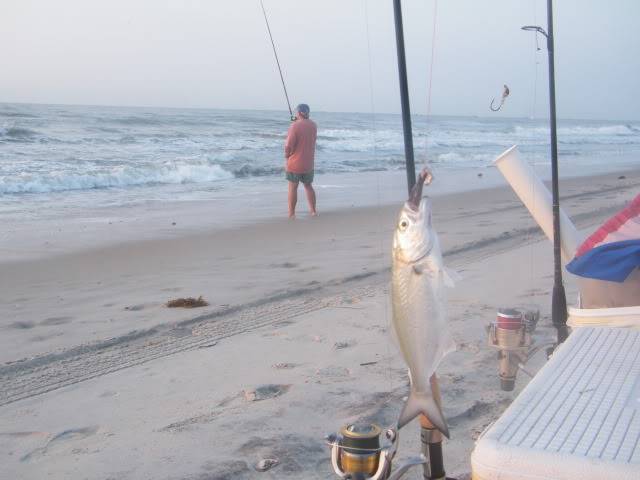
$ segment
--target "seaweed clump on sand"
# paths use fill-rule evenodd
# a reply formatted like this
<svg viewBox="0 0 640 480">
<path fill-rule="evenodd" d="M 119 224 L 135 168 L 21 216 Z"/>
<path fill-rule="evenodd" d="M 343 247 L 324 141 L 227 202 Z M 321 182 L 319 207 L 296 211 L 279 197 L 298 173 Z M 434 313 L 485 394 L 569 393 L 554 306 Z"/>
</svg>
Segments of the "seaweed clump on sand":
<svg viewBox="0 0 640 480">
<path fill-rule="evenodd" d="M 184 298 L 178 298 L 167 302 L 166 305 L 169 308 L 175 308 L 179 307 L 186 308 L 192 308 L 208 306 L 210 304 L 204 300 L 202 296 L 199 296 L 197 299 L 192 297 Z"/>
</svg>

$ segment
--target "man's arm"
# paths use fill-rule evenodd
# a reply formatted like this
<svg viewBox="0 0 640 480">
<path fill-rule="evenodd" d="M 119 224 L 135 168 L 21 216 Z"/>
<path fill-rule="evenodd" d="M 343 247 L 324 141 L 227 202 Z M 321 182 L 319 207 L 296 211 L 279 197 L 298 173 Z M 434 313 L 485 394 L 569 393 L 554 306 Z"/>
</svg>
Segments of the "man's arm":
<svg viewBox="0 0 640 480">
<path fill-rule="evenodd" d="M 296 131 L 293 124 L 289 130 L 287 138 L 285 144 L 285 158 L 289 158 L 294 152 L 297 140 Z"/>
</svg>

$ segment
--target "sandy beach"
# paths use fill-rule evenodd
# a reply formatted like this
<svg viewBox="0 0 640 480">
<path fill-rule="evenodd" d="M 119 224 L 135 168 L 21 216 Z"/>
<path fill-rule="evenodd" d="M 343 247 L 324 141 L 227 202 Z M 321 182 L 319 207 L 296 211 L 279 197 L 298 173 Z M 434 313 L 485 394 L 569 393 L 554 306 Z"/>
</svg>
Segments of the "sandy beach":
<svg viewBox="0 0 640 480">
<path fill-rule="evenodd" d="M 323 436 L 356 419 L 392 425 L 408 391 L 406 371 L 389 335 L 389 275 L 391 238 L 399 203 L 321 210 L 321 217 L 260 221 L 196 232 L 189 230 L 159 237 L 97 242 L 99 246 L 3 258 L 0 271 L 0 477 L 20 479 L 51 478 L 164 479 L 333 478 Z M 506 408 L 528 379 L 520 373 L 515 392 L 500 392 L 494 351 L 486 347 L 484 328 L 501 306 L 538 305 L 542 317 L 534 339 L 542 344 L 555 338 L 549 320 L 553 249 L 509 187 L 501 186 L 434 196 L 434 225 L 440 237 L 447 265 L 460 273 L 461 279 L 450 293 L 450 320 L 459 349 L 445 359 L 439 372 L 445 413 L 453 435 L 444 445 L 447 473 L 462 478 L 470 471 L 469 458 L 475 438 Z M 562 206 L 580 229 L 587 234 L 638 192 L 640 170 L 561 180 Z M 419 431 L 416 421 L 402 430 L 400 457 L 418 453 Z M 202 295 L 211 305 L 196 309 L 169 309 L 164 304 L 172 298 Z M 253 468 L 261 458 L 277 458 L 280 464 L 260 474 Z M 577 297 L 574 283 L 566 277 L 569 304 Z M 540 354 L 527 365 L 534 372 L 544 360 Z M 16 242 L 3 248 L 20 252 Z"/>
</svg>

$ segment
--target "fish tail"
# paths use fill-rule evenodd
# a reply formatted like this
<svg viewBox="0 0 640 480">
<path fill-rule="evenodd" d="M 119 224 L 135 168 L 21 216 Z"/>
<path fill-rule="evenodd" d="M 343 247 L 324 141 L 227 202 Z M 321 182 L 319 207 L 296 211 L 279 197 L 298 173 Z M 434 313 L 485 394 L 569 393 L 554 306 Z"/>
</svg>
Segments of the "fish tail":
<svg viewBox="0 0 640 480">
<path fill-rule="evenodd" d="M 401 412 L 398 422 L 398 430 L 420 414 L 424 414 L 429 420 L 445 437 L 450 438 L 447 424 L 441 409 L 431 393 L 417 392 L 412 390 Z"/>
</svg>

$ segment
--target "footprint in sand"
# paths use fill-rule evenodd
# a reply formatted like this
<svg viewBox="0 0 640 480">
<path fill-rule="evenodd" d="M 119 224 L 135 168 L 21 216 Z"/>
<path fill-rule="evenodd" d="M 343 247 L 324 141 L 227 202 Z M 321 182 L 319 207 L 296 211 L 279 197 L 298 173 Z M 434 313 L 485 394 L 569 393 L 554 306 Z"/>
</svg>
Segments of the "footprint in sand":
<svg viewBox="0 0 640 480">
<path fill-rule="evenodd" d="M 303 273 L 315 270 L 317 270 L 321 267 L 315 266 L 307 266 L 309 267 L 305 267 L 297 269 L 297 272 Z"/>
<path fill-rule="evenodd" d="M 244 390 L 243 393 L 245 400 L 251 402 L 264 400 L 274 398 L 282 395 L 288 391 L 291 385 L 266 384 L 259 386 L 254 389 Z"/>
<path fill-rule="evenodd" d="M 314 374 L 321 377 L 342 378 L 351 376 L 351 372 L 348 368 L 339 366 L 328 366 L 316 370 Z"/>
<path fill-rule="evenodd" d="M 201 476 L 193 477 L 194 478 L 225 480 L 240 479 L 249 478 L 251 471 L 248 465 L 245 461 L 228 461 L 219 463 L 214 466 L 209 465 L 206 471 L 215 470 L 215 474 L 211 475 L 208 472 Z"/>
<path fill-rule="evenodd" d="M 106 398 L 113 397 L 118 395 L 118 392 L 114 391 L 106 391 L 99 395 L 100 398 Z"/>
<path fill-rule="evenodd" d="M 73 317 L 65 316 L 62 316 L 58 317 L 51 317 L 47 318 L 39 323 L 39 325 L 49 326 L 53 326 L 65 324 L 71 322 L 72 318 Z"/>
<path fill-rule="evenodd" d="M 58 445 L 87 438 L 95 434 L 99 428 L 98 426 L 92 426 L 83 428 L 66 430 L 56 435 L 47 442 L 43 447 L 36 449 L 22 457 L 20 461 L 25 462 L 42 457 L 48 453 L 50 449 L 57 447 Z"/>
<path fill-rule="evenodd" d="M 22 297 L 21 298 L 17 298 L 10 301 L 9 303 L 12 304 L 18 304 L 27 302 L 31 299 L 30 298 Z"/>
<path fill-rule="evenodd" d="M 38 335 L 34 336 L 29 339 L 32 342 L 41 342 L 46 341 L 59 336 L 63 335 L 63 332 L 57 332 L 47 335 Z"/>
<path fill-rule="evenodd" d="M 272 437 L 266 437 L 252 436 L 237 449 L 237 454 L 245 458 L 262 459 L 278 459 L 278 466 L 272 465 L 290 476 L 292 473 L 297 478 L 318 478 L 309 474 L 318 459 L 327 457 L 326 446 L 315 437 L 305 436 L 292 433 L 286 433 Z M 269 478 L 280 478 L 279 474 Z M 228 477 L 232 479 L 241 477 Z M 331 470 L 327 470 L 328 475 Z"/>
<path fill-rule="evenodd" d="M 290 269 L 295 268 L 299 265 L 297 263 L 287 262 L 283 262 L 285 263 L 271 264 L 268 266 L 275 268 L 281 268 Z"/>
<path fill-rule="evenodd" d="M 37 325 L 33 322 L 27 321 L 17 321 L 8 325 L 9 328 L 20 329 L 30 329 Z"/>
</svg>

